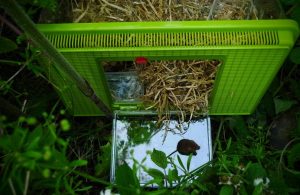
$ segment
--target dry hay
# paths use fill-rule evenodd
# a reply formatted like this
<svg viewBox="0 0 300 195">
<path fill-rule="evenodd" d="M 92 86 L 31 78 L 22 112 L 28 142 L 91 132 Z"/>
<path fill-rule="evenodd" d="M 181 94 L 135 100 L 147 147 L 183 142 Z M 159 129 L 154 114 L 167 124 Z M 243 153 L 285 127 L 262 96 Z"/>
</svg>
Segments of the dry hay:
<svg viewBox="0 0 300 195">
<path fill-rule="evenodd" d="M 253 3 L 253 0 L 223 0 L 218 2 L 212 12 L 212 14 L 211 19 L 216 20 L 232 20 L 251 19 L 258 19 L 257 15 L 257 11 L 256 8 Z"/>
<path fill-rule="evenodd" d="M 114 22 L 119 21 L 123 22 L 138 21 L 172 21 L 195 20 L 218 19 L 256 19 L 256 9 L 251 0 L 220 0 L 215 3 L 214 9 L 212 9 L 214 0 L 71 0 L 73 16 L 73 22 L 96 22 L 109 21 Z"/>
<path fill-rule="evenodd" d="M 184 61 L 176 60 L 174 61 L 155 61 L 146 66 L 136 65 L 137 72 L 141 81 L 144 85 L 145 90 L 145 94 L 142 99 L 147 103 L 151 105 L 149 108 L 155 107 L 159 115 L 159 121 L 170 119 L 170 111 L 179 111 L 179 119 L 180 123 L 185 122 L 187 119 L 186 115 L 189 115 L 189 119 L 190 121 L 195 113 L 207 113 L 209 104 L 208 100 L 213 87 L 214 80 L 216 75 L 217 68 L 220 62 L 215 60 L 206 60 L 202 61 L 190 60 Z"/>
</svg>

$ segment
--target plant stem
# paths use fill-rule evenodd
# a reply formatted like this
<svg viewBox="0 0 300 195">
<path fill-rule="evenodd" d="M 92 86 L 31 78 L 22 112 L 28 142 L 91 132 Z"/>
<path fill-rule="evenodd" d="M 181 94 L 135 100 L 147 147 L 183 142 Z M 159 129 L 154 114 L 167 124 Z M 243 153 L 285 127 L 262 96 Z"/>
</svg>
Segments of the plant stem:
<svg viewBox="0 0 300 195">
<path fill-rule="evenodd" d="M 300 140 L 300 138 L 295 138 L 293 139 L 286 144 L 281 153 L 280 158 L 278 165 L 278 168 L 277 170 L 279 173 L 280 169 L 280 165 L 284 165 L 283 159 L 284 155 L 284 154 L 290 145 L 294 142 Z"/>
<path fill-rule="evenodd" d="M 215 142 L 213 147 L 212 156 L 214 156 L 216 150 L 217 144 L 219 142 L 217 142 L 219 139 L 222 128 L 224 123 L 224 119 L 222 118 L 221 117 L 221 121 L 219 125 L 217 135 L 215 139 Z"/>
<path fill-rule="evenodd" d="M 18 35 L 21 35 L 22 33 L 19 29 L 4 17 L 0 15 L 0 20 L 4 23 L 12 30 Z"/>
<path fill-rule="evenodd" d="M 16 77 L 29 63 L 31 63 L 34 57 L 32 56 L 31 55 L 30 59 L 28 59 L 18 71 L 13 75 L 5 82 L 0 86 L 0 90 L 8 83 Z"/>
<path fill-rule="evenodd" d="M 285 15 L 287 15 L 287 16 L 291 14 L 294 9 L 299 5 L 299 3 L 295 3 L 288 11 L 286 11 Z"/>
<path fill-rule="evenodd" d="M 0 62 L 1 63 L 11 64 L 22 65 L 22 62 L 10 60 L 5 60 L 1 59 Z"/>
<path fill-rule="evenodd" d="M 17 25 L 23 29 L 23 30 L 38 48 L 39 48 L 52 60 L 54 65 L 60 70 L 66 73 L 71 80 L 75 82 L 76 85 L 84 95 L 91 99 L 100 110 L 104 113 L 107 118 L 112 119 L 112 113 L 110 109 L 96 94 L 92 88 L 87 81 L 82 77 L 78 73 L 75 69 L 66 59 L 63 55 L 56 50 L 53 46 L 45 37 L 42 33 L 38 31 L 34 24 L 24 11 L 18 4 L 15 0 L 0 0 L 0 6 L 4 8 L 7 13 L 14 19 Z"/>
<path fill-rule="evenodd" d="M 13 184 L 11 178 L 8 179 L 9 185 L 10 187 L 13 195 L 16 195 L 16 192 Z"/>
<path fill-rule="evenodd" d="M 86 173 L 81 172 L 76 170 L 72 170 L 72 172 L 76 174 L 92 181 L 95 182 L 105 185 L 111 185 L 111 183 L 101 179 L 97 178 Z"/>
<path fill-rule="evenodd" d="M 12 80 L 26 67 L 26 62 L 19 70 L 6 81 L 0 86 L 0 90 L 2 90 L 3 87 Z"/>
<path fill-rule="evenodd" d="M 26 175 L 25 184 L 23 195 L 27 195 L 28 188 L 29 184 L 30 175 L 30 171 L 26 171 Z"/>
</svg>

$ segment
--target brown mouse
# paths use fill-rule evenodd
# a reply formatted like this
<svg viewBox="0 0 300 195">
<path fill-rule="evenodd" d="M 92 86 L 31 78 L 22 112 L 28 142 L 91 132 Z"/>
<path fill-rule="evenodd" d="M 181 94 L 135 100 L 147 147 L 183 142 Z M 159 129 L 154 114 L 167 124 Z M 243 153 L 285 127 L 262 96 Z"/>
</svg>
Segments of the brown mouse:
<svg viewBox="0 0 300 195">
<path fill-rule="evenodd" d="M 189 154 L 197 155 L 196 150 L 199 150 L 200 148 L 200 147 L 195 141 L 187 139 L 181 139 L 177 144 L 177 150 L 176 150 L 170 154 L 169 153 L 168 157 L 172 155 L 173 154 L 178 151 L 181 155 L 191 155 Z"/>
</svg>

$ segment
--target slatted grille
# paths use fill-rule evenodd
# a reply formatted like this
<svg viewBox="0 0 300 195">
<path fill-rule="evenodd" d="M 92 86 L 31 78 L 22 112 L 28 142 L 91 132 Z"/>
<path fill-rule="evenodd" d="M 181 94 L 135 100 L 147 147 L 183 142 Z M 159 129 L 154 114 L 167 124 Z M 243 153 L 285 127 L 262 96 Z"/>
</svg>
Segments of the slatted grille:
<svg viewBox="0 0 300 195">
<path fill-rule="evenodd" d="M 116 102 L 112 101 L 105 77 L 100 61 L 132 61 L 139 56 L 143 56 L 151 60 L 179 60 L 192 59 L 198 60 L 209 59 L 218 59 L 223 62 L 218 72 L 210 101 L 209 115 L 230 115 L 249 114 L 253 111 L 293 46 L 299 34 L 299 28 L 296 22 L 288 20 L 259 20 L 255 21 L 249 20 L 241 21 L 237 20 L 233 21 L 227 21 L 203 21 L 161 22 L 99 23 L 55 24 L 42 24 L 37 26 L 48 39 L 67 59 L 81 76 L 86 79 L 104 103 L 113 109 Z M 75 116 L 102 116 L 105 114 L 100 110 L 85 96 L 81 92 L 72 81 L 64 81 L 65 77 L 58 68 L 52 68 L 49 72 L 49 77 L 58 89 L 65 103 Z M 134 107 L 137 103 L 133 102 L 130 106 Z M 55 67 L 51 63 L 48 67 Z"/>
<path fill-rule="evenodd" d="M 169 32 L 141 33 L 71 33 L 65 34 L 61 33 L 57 33 L 46 34 L 46 36 L 56 48 L 106 48 L 129 47 L 181 47 L 179 46 L 188 47 L 214 46 L 247 45 L 279 45 L 279 40 L 277 31 L 269 31 L 227 32 L 175 32 L 177 33 Z"/>
</svg>

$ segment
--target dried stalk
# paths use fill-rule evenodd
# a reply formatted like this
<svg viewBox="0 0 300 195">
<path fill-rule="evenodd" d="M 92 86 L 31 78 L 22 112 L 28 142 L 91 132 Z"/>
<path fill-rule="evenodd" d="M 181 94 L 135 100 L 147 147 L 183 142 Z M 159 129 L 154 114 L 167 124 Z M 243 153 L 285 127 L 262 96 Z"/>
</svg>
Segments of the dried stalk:
<svg viewBox="0 0 300 195">
<path fill-rule="evenodd" d="M 175 1 L 169 0 L 167 1 L 159 0 L 99 0 L 93 2 L 93 6 L 90 6 L 88 10 L 84 15 L 80 22 L 89 22 L 112 21 L 171 21 L 175 20 L 179 21 L 186 20 L 206 20 L 212 4 L 213 0 L 200 0 L 196 1 L 192 0 L 182 1 Z M 85 10 L 78 6 L 79 5 L 85 4 L 86 0 L 77 0 L 78 3 L 73 5 L 73 13 L 74 21 L 80 17 Z"/>
<path fill-rule="evenodd" d="M 208 99 L 212 90 L 217 68 L 220 63 L 221 62 L 213 60 L 211 61 L 206 60 L 204 61 L 155 61 L 145 67 L 141 67 L 140 65 L 136 65 L 136 69 L 140 80 L 144 85 L 145 89 L 145 93 L 142 99 L 152 108 L 155 107 L 158 113 L 159 118 L 158 122 L 162 122 L 164 120 L 170 120 L 170 111 L 178 111 L 179 125 L 187 121 L 191 120 L 193 116 L 200 114 L 207 113 L 208 111 Z M 169 128 L 168 131 L 172 131 Z"/>
</svg>

